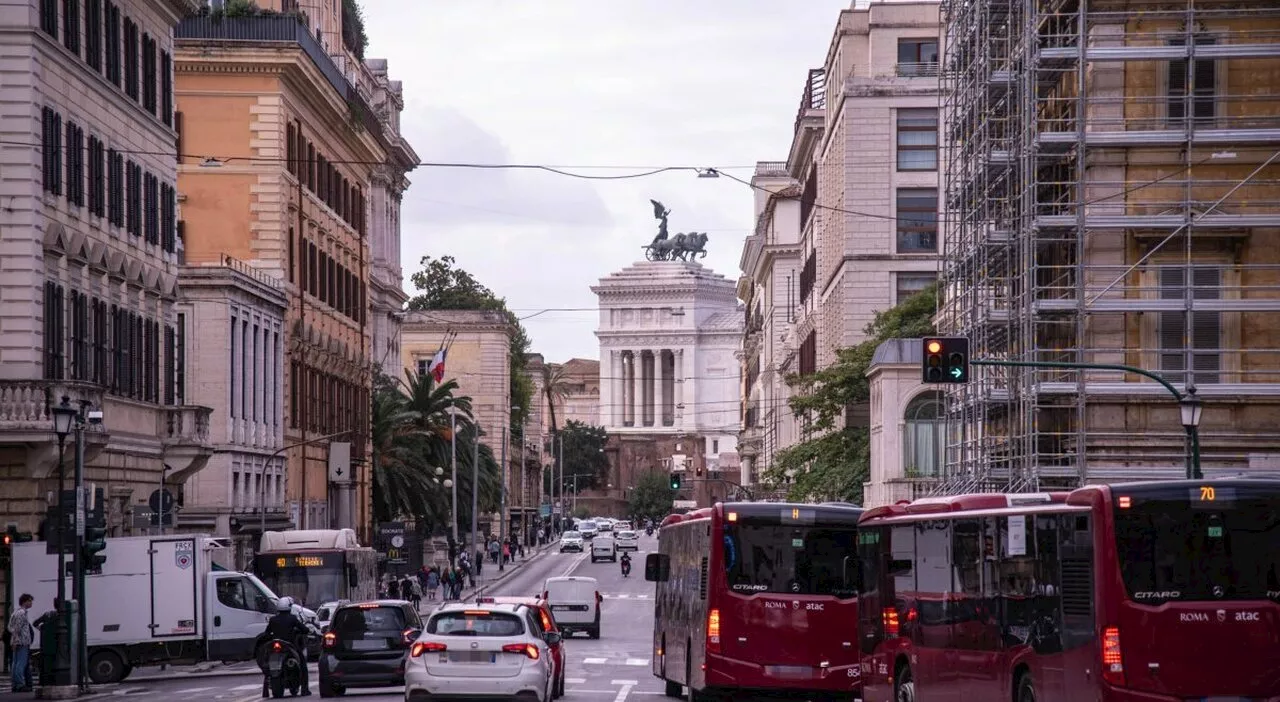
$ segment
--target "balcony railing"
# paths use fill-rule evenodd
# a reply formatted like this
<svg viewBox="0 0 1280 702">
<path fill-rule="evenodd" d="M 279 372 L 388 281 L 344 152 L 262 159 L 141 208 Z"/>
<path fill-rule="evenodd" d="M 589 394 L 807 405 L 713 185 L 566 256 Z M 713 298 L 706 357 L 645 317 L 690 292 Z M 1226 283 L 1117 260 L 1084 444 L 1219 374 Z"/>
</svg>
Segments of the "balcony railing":
<svg viewBox="0 0 1280 702">
<path fill-rule="evenodd" d="M 185 40 L 251 43 L 290 43 L 297 44 L 351 109 L 353 119 L 369 132 L 386 148 L 388 144 L 376 114 L 359 92 L 342 73 L 328 53 L 298 16 L 288 14 L 266 16 L 230 17 L 194 16 L 185 18 L 174 28 L 175 41 Z"/>
<path fill-rule="evenodd" d="M 67 397 L 74 408 L 79 409 L 81 402 L 89 402 L 92 407 L 102 408 L 103 393 L 100 385 L 88 382 L 37 380 L 1 380 L 0 385 L 0 430 L 7 433 L 18 432 L 52 432 L 54 428 L 52 407 L 61 402 L 61 397 Z M 93 432 L 105 431 L 101 423 L 86 424 L 86 431 Z"/>
<path fill-rule="evenodd" d="M 826 73 L 825 68 L 816 68 L 809 71 L 793 131 L 798 132 L 801 123 L 809 110 L 815 110 L 826 109 Z"/>
<path fill-rule="evenodd" d="M 210 424 L 211 408 L 200 406 L 177 406 L 173 407 L 164 407 L 160 417 L 161 426 L 159 434 L 170 442 L 181 444 L 206 445 L 210 443 Z"/>
</svg>

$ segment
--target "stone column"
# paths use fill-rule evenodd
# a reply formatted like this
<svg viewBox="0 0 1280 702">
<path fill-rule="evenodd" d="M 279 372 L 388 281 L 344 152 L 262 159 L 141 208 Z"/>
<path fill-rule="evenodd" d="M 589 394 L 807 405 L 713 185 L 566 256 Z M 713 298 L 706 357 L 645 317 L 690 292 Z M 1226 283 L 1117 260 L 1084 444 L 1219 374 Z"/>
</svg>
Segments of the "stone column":
<svg viewBox="0 0 1280 702">
<path fill-rule="evenodd" d="M 629 423 L 634 424 L 632 405 L 634 374 L 634 359 L 631 351 L 620 351 L 622 368 L 622 391 L 619 399 L 624 427 Z"/>
<path fill-rule="evenodd" d="M 662 365 L 663 355 L 663 349 L 657 349 L 653 351 L 654 361 L 654 426 L 659 427 L 664 426 L 663 419 L 665 402 L 664 404 L 663 371 Z"/>
<path fill-rule="evenodd" d="M 637 427 L 642 426 L 642 417 L 640 413 L 641 404 L 639 399 L 643 391 L 643 365 L 641 353 L 637 350 L 631 350 L 631 390 L 629 404 L 632 420 L 632 426 Z"/>
<path fill-rule="evenodd" d="M 692 393 L 690 386 L 689 374 L 685 367 L 685 356 L 684 349 L 674 349 L 674 363 L 673 374 L 675 381 L 674 393 L 676 398 L 674 404 L 684 405 L 679 417 L 675 422 L 676 425 L 686 428 L 691 425 L 692 413 L 694 409 L 690 404 Z"/>
</svg>

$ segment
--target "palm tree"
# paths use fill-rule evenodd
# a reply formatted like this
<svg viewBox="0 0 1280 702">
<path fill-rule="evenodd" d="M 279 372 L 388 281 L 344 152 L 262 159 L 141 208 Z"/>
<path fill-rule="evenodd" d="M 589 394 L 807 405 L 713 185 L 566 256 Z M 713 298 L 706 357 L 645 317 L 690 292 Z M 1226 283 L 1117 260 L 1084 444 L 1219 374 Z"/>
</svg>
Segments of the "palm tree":
<svg viewBox="0 0 1280 702">
<path fill-rule="evenodd" d="M 551 433 L 554 437 L 557 433 L 556 404 L 568 394 L 572 384 L 562 364 L 544 364 L 541 369 L 543 392 L 547 400 L 550 416 Z"/>
<path fill-rule="evenodd" d="M 406 396 L 396 388 L 382 388 L 374 394 L 371 420 L 372 460 L 372 496 L 374 516 L 377 521 L 391 521 L 408 514 L 421 519 L 438 513 L 442 494 L 429 463 L 423 460 L 423 434 L 417 426 L 418 414 L 409 408 Z"/>
</svg>

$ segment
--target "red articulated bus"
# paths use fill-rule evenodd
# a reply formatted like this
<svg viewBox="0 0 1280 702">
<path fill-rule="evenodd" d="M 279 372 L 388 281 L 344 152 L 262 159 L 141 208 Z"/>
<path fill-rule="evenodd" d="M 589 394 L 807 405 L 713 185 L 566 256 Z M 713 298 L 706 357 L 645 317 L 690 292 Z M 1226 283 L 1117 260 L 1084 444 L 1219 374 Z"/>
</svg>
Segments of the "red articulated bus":
<svg viewBox="0 0 1280 702">
<path fill-rule="evenodd" d="M 860 568 L 857 559 L 857 523 L 864 510 L 853 505 L 750 502 L 720 504 L 681 515 L 669 515 L 659 530 L 659 551 L 646 557 L 646 580 L 656 581 L 653 674 L 666 681 L 666 695 L 678 698 L 687 686 L 692 700 L 730 699 L 753 692 L 808 693 L 804 699 L 852 700 L 861 686 L 856 629 Z"/>
<path fill-rule="evenodd" d="M 1280 480 L 1219 479 L 1194 481 L 1159 481 L 1087 486 L 1068 493 L 988 494 L 930 498 L 867 510 L 859 525 L 859 557 L 862 569 L 859 630 L 865 702 L 955 702 L 1011 700 L 1025 702 L 1280 702 Z"/>
</svg>

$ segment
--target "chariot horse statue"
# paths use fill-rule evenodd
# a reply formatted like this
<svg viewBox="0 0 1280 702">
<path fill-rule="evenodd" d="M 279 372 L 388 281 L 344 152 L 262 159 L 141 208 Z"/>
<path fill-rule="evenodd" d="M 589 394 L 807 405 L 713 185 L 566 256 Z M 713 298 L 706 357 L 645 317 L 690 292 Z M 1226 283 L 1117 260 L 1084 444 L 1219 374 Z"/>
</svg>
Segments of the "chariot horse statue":
<svg viewBox="0 0 1280 702">
<path fill-rule="evenodd" d="M 644 247 L 646 259 L 650 261 L 691 261 L 706 255 L 705 245 L 709 237 L 704 233 L 679 233 L 670 237 L 668 229 L 668 218 L 672 211 L 660 202 L 651 199 L 655 219 L 659 220 L 659 231 L 648 246 Z"/>
</svg>

